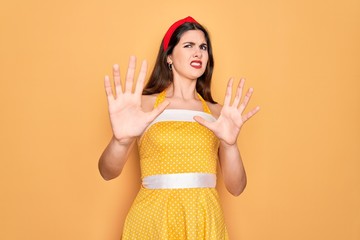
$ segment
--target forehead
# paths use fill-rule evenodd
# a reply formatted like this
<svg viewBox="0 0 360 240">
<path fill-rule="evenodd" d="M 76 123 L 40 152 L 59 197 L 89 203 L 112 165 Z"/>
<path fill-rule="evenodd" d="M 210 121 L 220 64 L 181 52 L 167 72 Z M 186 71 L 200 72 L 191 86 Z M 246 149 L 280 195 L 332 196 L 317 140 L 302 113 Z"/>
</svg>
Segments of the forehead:
<svg viewBox="0 0 360 240">
<path fill-rule="evenodd" d="M 180 42 L 197 42 L 206 43 L 206 39 L 204 33 L 200 30 L 189 30 L 185 32 L 181 35 Z"/>
</svg>

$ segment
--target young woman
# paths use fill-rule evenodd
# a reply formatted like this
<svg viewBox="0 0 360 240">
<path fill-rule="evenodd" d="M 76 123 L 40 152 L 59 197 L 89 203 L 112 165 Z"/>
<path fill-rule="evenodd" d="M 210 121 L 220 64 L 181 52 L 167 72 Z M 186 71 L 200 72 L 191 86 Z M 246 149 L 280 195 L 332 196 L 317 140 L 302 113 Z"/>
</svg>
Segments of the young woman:
<svg viewBox="0 0 360 240">
<path fill-rule="evenodd" d="M 246 174 L 237 144 L 238 135 L 243 124 L 258 111 L 259 106 L 244 115 L 244 111 L 253 92 L 251 87 L 241 101 L 244 81 L 240 80 L 233 102 L 231 102 L 233 79 L 229 80 L 223 107 L 212 99 L 210 87 L 214 63 L 210 38 L 207 30 L 190 16 L 174 23 L 166 33 L 161 44 L 155 66 L 147 84 L 143 90 L 147 66 L 144 60 L 133 92 L 136 58 L 130 58 L 124 89 L 122 87 L 118 65 L 113 66 L 113 76 L 116 94 L 114 96 L 109 77 L 105 77 L 105 88 L 108 99 L 110 117 L 113 133 L 112 139 L 99 159 L 99 170 L 104 179 L 109 180 L 119 176 L 132 147 L 137 141 L 140 159 L 142 186 L 127 216 L 123 232 L 123 239 L 159 240 L 172 239 L 228 239 L 216 186 L 217 164 L 219 164 L 226 187 L 230 193 L 239 196 L 246 186 Z"/>
</svg>

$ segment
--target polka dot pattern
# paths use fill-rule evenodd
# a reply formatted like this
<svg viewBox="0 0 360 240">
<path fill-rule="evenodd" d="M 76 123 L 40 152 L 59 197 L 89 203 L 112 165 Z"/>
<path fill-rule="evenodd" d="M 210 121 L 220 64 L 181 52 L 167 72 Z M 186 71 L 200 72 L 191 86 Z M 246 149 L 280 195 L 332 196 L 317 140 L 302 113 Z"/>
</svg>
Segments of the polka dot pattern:
<svg viewBox="0 0 360 240">
<path fill-rule="evenodd" d="M 158 189 L 153 190 L 142 187 L 139 192 L 126 218 L 122 239 L 127 240 L 177 240 L 181 239 L 194 240 L 224 240 L 228 238 L 218 194 L 215 188 Z M 218 159 L 217 154 L 219 142 L 211 131 L 195 122 L 173 121 L 168 121 L 155 123 L 145 132 L 139 144 L 141 173 L 143 177 L 161 174 L 182 173 L 215 173 Z M 158 96 L 155 106 L 164 100 L 165 91 Z M 205 102 L 201 97 L 205 112 L 211 113 Z"/>
<path fill-rule="evenodd" d="M 217 153 L 218 141 L 211 131 L 206 128 L 201 126 L 196 122 L 160 122 L 153 125 L 146 133 L 146 137 L 143 137 L 139 147 L 141 170 L 142 168 L 142 177 L 160 174 L 183 173 L 191 172 L 216 173 L 217 159 Z"/>
</svg>

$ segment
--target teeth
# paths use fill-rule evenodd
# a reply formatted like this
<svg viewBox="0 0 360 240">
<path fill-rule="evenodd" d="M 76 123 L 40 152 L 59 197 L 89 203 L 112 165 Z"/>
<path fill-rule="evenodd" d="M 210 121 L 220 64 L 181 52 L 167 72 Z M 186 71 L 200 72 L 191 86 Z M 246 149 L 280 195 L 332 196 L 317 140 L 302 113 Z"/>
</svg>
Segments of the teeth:
<svg viewBox="0 0 360 240">
<path fill-rule="evenodd" d="M 192 62 L 191 65 L 194 66 L 201 66 L 201 63 L 197 62 Z"/>
</svg>

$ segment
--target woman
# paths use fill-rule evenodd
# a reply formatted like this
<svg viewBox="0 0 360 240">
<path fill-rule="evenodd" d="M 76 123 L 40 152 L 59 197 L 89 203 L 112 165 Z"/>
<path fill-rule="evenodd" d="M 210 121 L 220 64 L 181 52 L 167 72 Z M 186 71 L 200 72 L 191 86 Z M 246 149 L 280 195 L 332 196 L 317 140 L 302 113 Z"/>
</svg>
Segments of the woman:
<svg viewBox="0 0 360 240">
<path fill-rule="evenodd" d="M 237 139 L 242 125 L 259 110 L 258 106 L 247 114 L 243 113 L 253 92 L 250 88 L 241 102 L 241 96 L 245 80 L 240 81 L 234 100 L 231 104 L 233 79 L 230 79 L 227 87 L 224 105 L 217 104 L 212 98 L 210 88 L 212 73 L 214 64 L 210 39 L 206 29 L 191 17 L 187 17 L 176 22 L 169 28 L 161 44 L 154 69 L 147 84 L 143 90 L 147 66 L 147 62 L 143 61 L 134 91 L 132 91 L 135 72 L 136 58 L 131 56 L 125 82 L 125 90 L 121 86 L 119 67 L 114 64 L 113 73 L 116 96 L 113 95 L 109 77 L 105 76 L 105 87 L 109 105 L 109 111 L 113 134 L 112 138 L 99 160 L 99 170 L 104 179 L 109 180 L 118 176 L 121 172 L 136 138 L 138 143 L 142 180 L 142 186 L 126 218 L 122 239 L 228 239 L 218 195 L 215 188 L 217 163 L 219 163 L 226 187 L 231 194 L 238 196 L 246 187 L 246 175 L 237 144 Z"/>
</svg>

